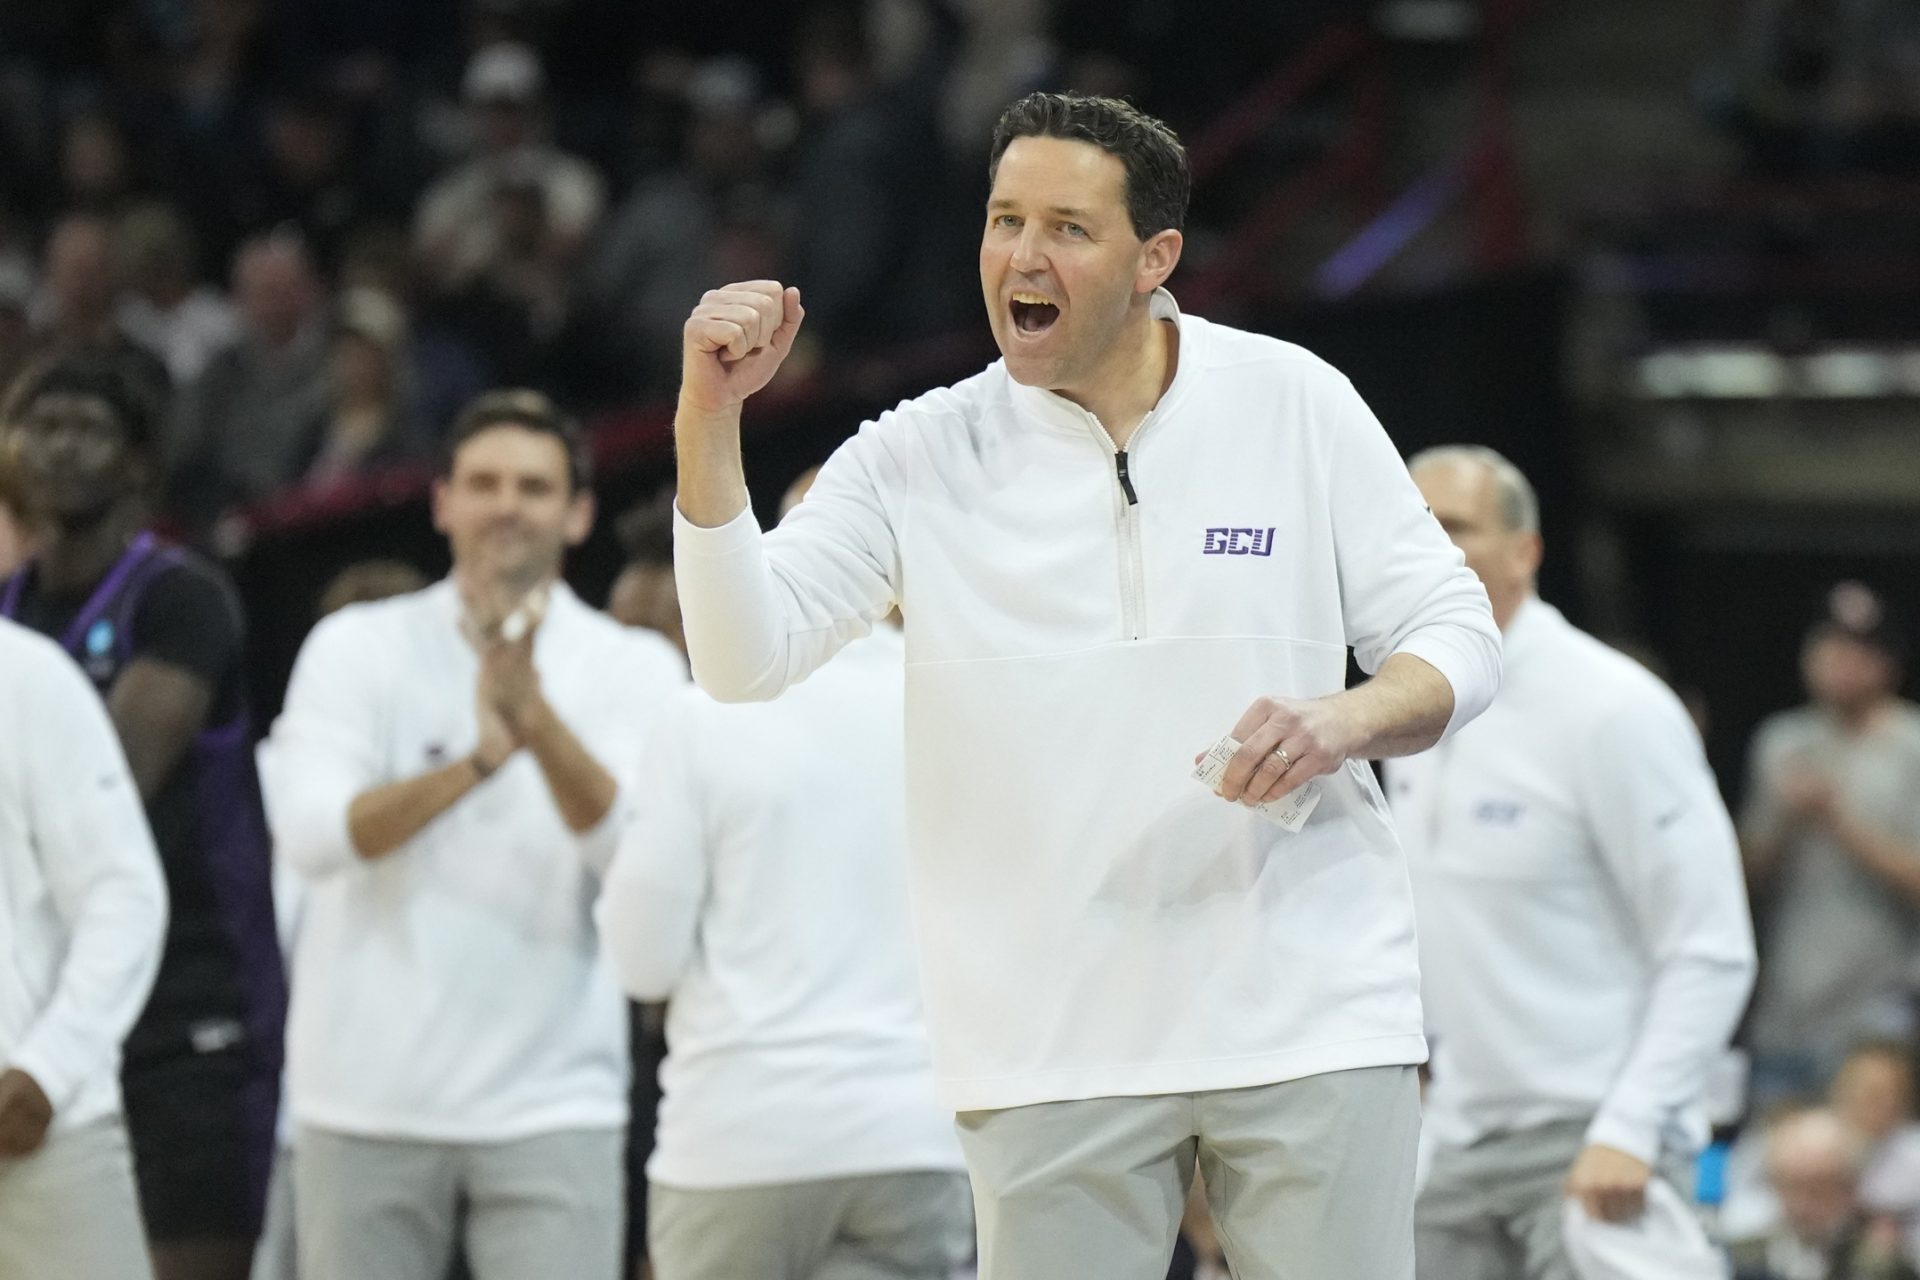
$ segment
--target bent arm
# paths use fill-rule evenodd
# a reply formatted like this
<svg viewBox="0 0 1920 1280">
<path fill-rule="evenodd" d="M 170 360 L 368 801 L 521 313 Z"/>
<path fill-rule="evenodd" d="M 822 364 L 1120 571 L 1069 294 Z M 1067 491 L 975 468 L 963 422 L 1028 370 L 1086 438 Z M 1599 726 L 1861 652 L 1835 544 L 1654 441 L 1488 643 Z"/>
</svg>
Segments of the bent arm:
<svg viewBox="0 0 1920 1280">
<path fill-rule="evenodd" d="M 1779 869 L 1793 839 L 1796 821 L 1781 802 L 1777 790 L 1783 765 L 1774 721 L 1762 726 L 1749 746 L 1744 806 L 1738 825 L 1741 853 L 1749 885 L 1756 891 L 1765 890 Z"/>
<path fill-rule="evenodd" d="M 138 659 L 130 663 L 115 682 L 108 699 L 108 707 L 142 800 L 151 802 L 175 772 L 196 737 L 206 728 L 214 696 L 211 684 L 195 671 L 153 659 Z"/>
<path fill-rule="evenodd" d="M 346 806 L 346 832 L 351 851 L 363 860 L 375 860 L 389 855 L 406 845 L 432 822 L 455 805 L 484 780 L 483 766 L 470 756 L 452 764 L 414 777 L 378 786 L 354 796 Z"/>
<path fill-rule="evenodd" d="M 850 641 L 866 635 L 894 604 L 899 577 L 896 534 L 882 498 L 884 459 L 876 437 L 880 424 L 871 424 L 833 454 L 804 502 L 773 532 L 763 535 L 743 497 L 732 520 L 716 528 L 700 527 L 683 492 L 675 515 L 675 565 L 689 655 L 696 683 L 721 702 L 767 700 L 804 678 Z M 701 513 L 709 516 L 726 505 L 724 501 Z"/>
<path fill-rule="evenodd" d="M 1428 510 L 1391 441 L 1352 388 L 1341 380 L 1328 411 L 1333 414 L 1329 489 L 1345 634 L 1361 668 L 1380 677 L 1397 668 L 1377 689 L 1359 686 L 1360 708 L 1374 729 L 1371 756 L 1405 755 L 1427 748 L 1479 715 L 1491 702 L 1501 680 L 1501 643 L 1484 588 Z M 1442 696 L 1425 671 L 1431 671 L 1447 685 L 1445 716 L 1434 724 Z"/>
<path fill-rule="evenodd" d="M 604 876 L 595 914 L 604 955 L 626 994 L 642 1003 L 671 998 L 694 952 L 707 888 L 709 831 L 703 816 L 706 792 L 698 763 L 693 758 L 698 695 L 688 691 L 666 706 L 635 773 L 633 813 Z"/>
<path fill-rule="evenodd" d="M 90 687 L 63 664 L 35 682 L 26 699 L 40 728 L 37 747 L 28 760 L 30 822 L 53 905 L 70 934 L 51 998 L 28 1025 L 9 1063 L 33 1077 L 58 1114 L 86 1081 L 111 1062 L 145 1004 L 159 965 L 167 918 L 166 891 L 158 857 L 137 791 L 111 724 Z"/>
<path fill-rule="evenodd" d="M 358 864 L 371 849 L 373 857 L 399 846 L 409 828 L 415 832 L 477 781 L 477 771 L 464 760 L 422 777 L 392 783 L 383 746 L 385 710 L 390 694 L 385 677 L 392 666 L 378 655 L 380 636 L 367 634 L 367 621 L 354 609 L 323 620 L 304 642 L 292 674 L 282 714 L 274 724 L 270 740 L 274 766 L 261 777 L 277 857 L 307 879 L 323 878 Z"/>
<path fill-rule="evenodd" d="M 675 430 L 677 465 L 677 510 L 691 526 L 712 530 L 731 523 L 749 507 L 749 495 L 744 476 L 740 439 L 741 407 L 736 405 L 724 410 L 706 410 L 682 402 L 676 411 Z"/>
<path fill-rule="evenodd" d="M 564 823 L 576 836 L 584 835 L 601 826 L 613 810 L 619 787 L 612 773 L 602 765 L 545 700 L 541 699 L 524 727 L 524 744 L 536 762 Z"/>
<path fill-rule="evenodd" d="M 1603 860 L 1632 915 L 1651 971 L 1651 988 L 1635 1041 L 1588 1133 L 1589 1141 L 1624 1151 L 1650 1164 L 1658 1158 L 1661 1132 L 1678 1111 L 1695 1102 L 1711 1061 L 1724 1049 L 1747 1002 L 1755 972 L 1755 951 L 1734 830 L 1687 715 L 1675 699 L 1649 709 L 1624 708 L 1611 717 L 1588 752 L 1587 803 Z"/>
<path fill-rule="evenodd" d="M 1372 677 L 1351 689 L 1332 696 L 1359 735 L 1353 758 L 1380 759 L 1412 755 L 1428 749 L 1441 739 L 1454 715 L 1455 699 L 1452 684 L 1434 665 L 1419 656 L 1405 652 L 1391 654 Z"/>
<path fill-rule="evenodd" d="M 1860 820 L 1841 808 L 1830 818 L 1830 828 L 1834 837 L 1857 863 L 1906 901 L 1910 907 L 1920 907 L 1920 849 L 1891 833 Z"/>
</svg>

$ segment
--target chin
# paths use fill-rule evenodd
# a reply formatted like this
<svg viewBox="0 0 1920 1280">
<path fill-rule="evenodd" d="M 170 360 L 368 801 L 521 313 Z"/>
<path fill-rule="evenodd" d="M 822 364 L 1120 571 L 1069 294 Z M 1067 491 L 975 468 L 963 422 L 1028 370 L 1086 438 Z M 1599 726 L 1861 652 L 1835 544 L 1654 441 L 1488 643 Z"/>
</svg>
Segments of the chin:
<svg viewBox="0 0 1920 1280">
<path fill-rule="evenodd" d="M 1003 350 L 1003 358 L 1009 375 L 1016 382 L 1022 385 L 1051 391 L 1061 384 L 1060 363 L 1057 359 L 1007 353 Z"/>
<path fill-rule="evenodd" d="M 97 523 L 113 510 L 114 498 L 86 492 L 62 494 L 57 492 L 44 501 L 41 509 L 45 516 L 55 524 L 68 528 L 77 528 Z"/>
</svg>

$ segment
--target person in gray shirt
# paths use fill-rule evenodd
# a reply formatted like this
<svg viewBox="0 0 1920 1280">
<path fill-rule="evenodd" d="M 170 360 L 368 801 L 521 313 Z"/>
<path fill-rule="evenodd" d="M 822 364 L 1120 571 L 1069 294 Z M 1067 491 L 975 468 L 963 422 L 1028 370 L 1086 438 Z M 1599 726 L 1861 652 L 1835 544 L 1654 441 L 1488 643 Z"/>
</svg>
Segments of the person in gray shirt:
<svg viewBox="0 0 1920 1280">
<path fill-rule="evenodd" d="M 1741 842 L 1756 900 L 1762 902 L 1762 966 L 1749 1028 L 1755 1102 L 1817 1092 L 1855 1042 L 1866 1037 L 1908 1037 L 1916 1030 L 1911 979 L 1920 905 L 1920 708 L 1898 697 L 1905 646 L 1881 599 L 1863 584 L 1847 582 L 1831 589 L 1824 615 L 1809 632 L 1801 657 L 1809 704 L 1775 715 L 1760 727 L 1753 742 Z"/>
<path fill-rule="evenodd" d="M 310 425 L 327 406 L 328 338 L 325 293 L 304 241 L 294 232 L 282 229 L 250 240 L 234 258 L 233 291 L 242 330 L 233 343 L 212 356 L 198 379 L 184 390 L 164 448 L 172 508 L 197 530 L 211 524 L 227 506 L 255 500 L 299 478 L 312 452 Z"/>
</svg>

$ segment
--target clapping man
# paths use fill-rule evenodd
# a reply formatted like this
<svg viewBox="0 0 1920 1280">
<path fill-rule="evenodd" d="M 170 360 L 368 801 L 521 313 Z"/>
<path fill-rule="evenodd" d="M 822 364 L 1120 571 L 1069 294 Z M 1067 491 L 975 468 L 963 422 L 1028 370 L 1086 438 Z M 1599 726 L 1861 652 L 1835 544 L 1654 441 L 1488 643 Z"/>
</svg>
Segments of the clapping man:
<svg viewBox="0 0 1920 1280">
<path fill-rule="evenodd" d="M 559 578 L 563 551 L 586 537 L 594 513 L 578 428 L 540 394 L 501 391 L 479 397 L 456 422 L 433 511 L 454 552 L 451 578 L 421 592 L 342 610 L 321 623 L 304 646 L 275 735 L 270 807 L 282 856 L 310 882 L 294 963 L 290 1049 L 296 1230 L 302 1274 L 370 1280 L 442 1280 L 460 1225 L 476 1280 L 613 1279 L 620 1265 L 628 1069 L 625 1001 L 602 962 L 591 914 L 599 880 L 624 829 L 633 763 L 656 703 L 685 680 L 679 656 L 659 637 L 625 628 L 582 604 Z"/>
</svg>

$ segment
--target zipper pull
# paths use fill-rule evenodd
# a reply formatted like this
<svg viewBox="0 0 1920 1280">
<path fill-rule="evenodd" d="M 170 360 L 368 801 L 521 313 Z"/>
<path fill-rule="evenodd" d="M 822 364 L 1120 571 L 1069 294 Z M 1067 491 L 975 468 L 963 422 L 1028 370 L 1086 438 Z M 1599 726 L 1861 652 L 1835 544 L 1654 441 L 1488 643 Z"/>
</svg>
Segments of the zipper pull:
<svg viewBox="0 0 1920 1280">
<path fill-rule="evenodd" d="M 1127 452 L 1124 448 L 1115 452 L 1116 473 L 1120 485 L 1130 505 L 1138 505 L 1138 497 L 1130 478 Z"/>
</svg>

